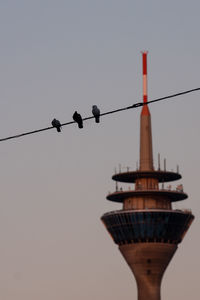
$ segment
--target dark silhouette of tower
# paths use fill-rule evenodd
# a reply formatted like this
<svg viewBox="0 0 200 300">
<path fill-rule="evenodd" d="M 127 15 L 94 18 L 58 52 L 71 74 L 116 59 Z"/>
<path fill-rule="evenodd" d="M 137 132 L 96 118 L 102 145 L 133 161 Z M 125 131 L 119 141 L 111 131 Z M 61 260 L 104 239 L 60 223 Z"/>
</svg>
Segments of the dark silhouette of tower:
<svg viewBox="0 0 200 300">
<path fill-rule="evenodd" d="M 143 104 L 140 120 L 140 162 L 139 169 L 135 171 L 120 172 L 111 177 L 117 182 L 134 183 L 136 189 L 123 191 L 118 189 L 107 196 L 107 200 L 123 203 L 123 209 L 106 213 L 101 218 L 107 229 L 134 274 L 137 283 L 138 291 L 138 300 L 160 300 L 160 288 L 163 275 L 168 265 L 194 218 L 193 214 L 188 210 L 180 210 L 172 209 L 172 202 L 184 200 L 188 197 L 183 191 L 182 185 L 178 185 L 176 190 L 172 190 L 170 185 L 166 190 L 164 187 L 164 182 L 170 182 L 182 178 L 177 168 L 177 172 L 170 172 L 166 170 L 166 161 L 164 164 L 164 170 L 160 170 L 160 161 L 158 166 L 158 170 L 154 170 L 153 161 L 151 125 L 151 116 L 147 104 Z M 143 52 L 143 102 L 147 103 L 147 52 Z"/>
</svg>

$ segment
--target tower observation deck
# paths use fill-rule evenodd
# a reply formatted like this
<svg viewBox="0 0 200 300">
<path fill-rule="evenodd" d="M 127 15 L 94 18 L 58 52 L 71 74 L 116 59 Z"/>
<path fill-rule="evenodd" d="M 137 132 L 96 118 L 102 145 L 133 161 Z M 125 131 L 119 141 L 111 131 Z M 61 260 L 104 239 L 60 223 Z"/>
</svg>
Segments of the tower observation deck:
<svg viewBox="0 0 200 300">
<path fill-rule="evenodd" d="M 188 197 L 180 186 L 176 190 L 164 189 L 164 182 L 169 182 L 181 179 L 179 172 L 171 172 L 164 170 L 155 170 L 153 164 L 152 136 L 151 129 L 151 116 L 147 103 L 142 107 L 140 119 L 140 162 L 139 169 L 135 171 L 129 171 L 113 175 L 111 178 L 117 182 L 131 183 L 135 185 L 135 189 L 131 190 L 117 190 L 107 196 L 107 200 L 117 202 L 121 202 L 123 206 L 122 210 L 113 211 L 104 214 L 101 219 L 109 232 L 132 271 L 136 279 L 138 291 L 138 300 L 160 300 L 160 288 L 163 275 L 179 244 L 189 228 L 194 218 L 190 210 L 176 210 L 172 209 L 172 203 L 176 201 L 181 201 Z M 143 102 L 147 102 L 147 52 L 142 52 L 143 64 Z M 159 183 L 162 185 L 161 189 Z"/>
</svg>

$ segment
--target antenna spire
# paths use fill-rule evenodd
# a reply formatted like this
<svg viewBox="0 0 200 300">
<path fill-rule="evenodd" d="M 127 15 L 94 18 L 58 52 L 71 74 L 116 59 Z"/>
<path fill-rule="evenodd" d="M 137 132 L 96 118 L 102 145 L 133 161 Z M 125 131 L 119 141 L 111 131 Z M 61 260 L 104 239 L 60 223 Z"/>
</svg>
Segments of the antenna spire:
<svg viewBox="0 0 200 300">
<path fill-rule="evenodd" d="M 147 57 L 148 51 L 143 51 L 145 52 L 142 52 L 143 70 L 143 102 L 146 103 L 147 103 L 148 99 L 147 78 Z M 144 105 L 142 110 L 142 114 L 145 115 L 150 115 L 150 112 L 147 105 Z"/>
<path fill-rule="evenodd" d="M 147 104 L 144 104 L 141 112 L 140 123 L 140 170 L 143 171 L 148 171 L 153 170 L 153 156 L 152 143 L 151 122 L 151 117 L 149 109 Z M 148 99 L 147 92 L 147 51 L 143 52 L 142 51 L 143 71 L 143 102 L 146 103 Z"/>
</svg>

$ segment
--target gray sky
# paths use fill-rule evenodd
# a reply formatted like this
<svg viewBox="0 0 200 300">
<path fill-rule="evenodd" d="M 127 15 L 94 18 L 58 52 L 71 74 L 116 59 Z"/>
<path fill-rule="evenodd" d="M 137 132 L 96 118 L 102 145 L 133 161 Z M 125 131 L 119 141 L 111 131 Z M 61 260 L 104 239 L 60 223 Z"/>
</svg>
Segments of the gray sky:
<svg viewBox="0 0 200 300">
<path fill-rule="evenodd" d="M 92 105 L 97 103 L 102 112 L 129 105 L 142 100 L 142 65 L 141 50 L 148 50 L 148 82 L 149 100 L 200 86 L 199 79 L 199 55 L 200 51 L 199 30 L 200 1 L 181 1 L 81 0 L 23 0 L 0 0 L 0 104 L 0 137 L 49 126 L 54 116 L 62 122 L 71 121 L 74 111 L 78 110 L 84 117 L 90 115 Z M 111 179 L 114 169 L 120 165 L 134 169 L 139 156 L 139 120 L 140 108 L 102 118 L 99 126 L 92 121 L 84 122 L 84 129 L 79 131 L 76 125 L 64 127 L 61 135 L 54 130 L 43 133 L 1 143 L 0 154 L 1 207 L 0 212 L 0 297 L 5 300 L 54 300 L 103 299 L 118 300 L 124 297 L 128 300 L 137 298 L 135 281 L 128 267 L 99 219 L 103 213 L 122 207 L 105 201 L 108 191 L 113 191 L 115 186 Z M 199 235 L 199 177 L 200 158 L 199 125 L 200 93 L 197 92 L 151 106 L 155 168 L 157 153 L 161 152 L 161 158 L 166 158 L 169 171 L 179 165 L 185 192 L 189 194 L 189 199 L 175 206 L 181 208 L 191 208 L 196 218 L 165 274 L 162 287 L 162 300 L 199 299 L 200 288 L 199 281 L 200 271 L 199 254 L 200 250 Z"/>
</svg>

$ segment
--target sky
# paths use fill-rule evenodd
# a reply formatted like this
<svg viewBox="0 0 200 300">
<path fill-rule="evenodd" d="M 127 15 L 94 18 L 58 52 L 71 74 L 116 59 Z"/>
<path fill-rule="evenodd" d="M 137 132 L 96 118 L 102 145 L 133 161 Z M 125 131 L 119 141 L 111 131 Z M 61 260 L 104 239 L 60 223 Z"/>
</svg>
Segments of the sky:
<svg viewBox="0 0 200 300">
<path fill-rule="evenodd" d="M 199 87 L 200 48 L 199 31 L 200 23 L 199 18 L 200 2 L 193 0 L 146 1 L 132 0 L 47 0 L 0 0 L 0 7 L 0 138 L 49 126 L 54 117 L 65 123 L 71 120 L 75 109 L 85 117 L 91 115 L 92 105 L 96 104 L 104 112 L 133 104 L 142 100 L 142 60 L 141 51 L 148 50 L 148 100 Z M 85 122 L 82 130 L 78 129 L 76 124 L 64 127 L 60 135 L 54 130 L 0 143 L 0 185 L 1 189 L 0 212 L 0 295 L 3 300 L 56 300 L 101 299 L 118 300 L 124 297 L 128 300 L 137 299 L 136 284 L 130 270 L 99 219 L 105 212 L 121 209 L 121 205 L 112 203 L 106 200 L 107 191 L 114 191 L 115 185 L 111 177 L 120 163 L 123 170 L 128 166 L 134 171 L 139 155 L 139 126 L 140 108 L 103 117 L 99 125 L 93 120 Z M 173 208 L 191 208 L 196 218 L 166 271 L 162 285 L 162 300 L 176 300 L 199 299 L 200 289 L 199 281 L 200 271 L 199 253 L 200 249 L 199 233 L 200 223 L 199 182 L 200 152 L 199 129 L 200 91 L 179 97 L 151 105 L 154 158 L 154 164 L 157 169 L 157 154 L 160 153 L 162 162 L 166 157 L 168 170 L 175 170 L 178 163 L 183 179 L 171 186 L 182 183 L 189 199 L 176 204 Z M 123 188 L 129 187 L 124 183 Z"/>
</svg>

